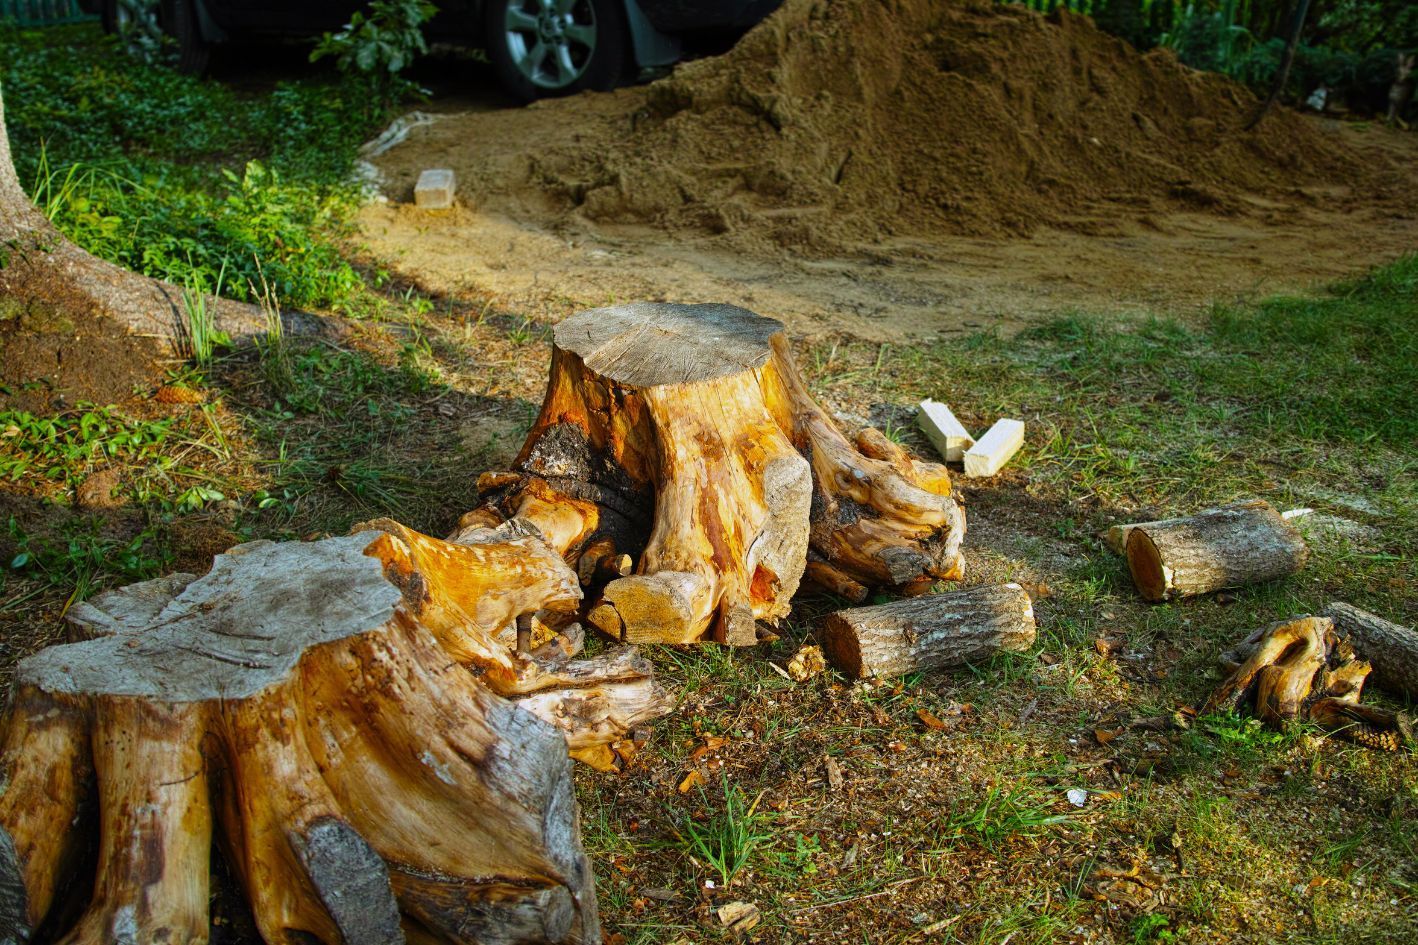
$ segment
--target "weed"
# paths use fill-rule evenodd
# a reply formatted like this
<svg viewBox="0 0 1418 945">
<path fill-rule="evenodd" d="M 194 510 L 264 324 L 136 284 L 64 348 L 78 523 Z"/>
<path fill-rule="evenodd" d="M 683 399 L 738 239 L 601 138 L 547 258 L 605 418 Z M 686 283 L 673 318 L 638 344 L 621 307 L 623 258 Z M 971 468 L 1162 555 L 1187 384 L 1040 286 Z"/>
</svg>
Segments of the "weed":
<svg viewBox="0 0 1418 945">
<path fill-rule="evenodd" d="M 99 521 L 87 520 L 70 523 L 59 537 L 49 539 L 32 536 L 25 532 L 12 515 L 8 521 L 9 538 L 17 550 L 8 564 L 10 569 L 37 577 L 51 585 L 69 589 L 66 607 L 90 595 L 104 578 L 110 576 L 129 581 L 150 578 L 164 570 L 173 558 L 156 529 L 149 528 L 128 539 L 103 536 Z"/>
<path fill-rule="evenodd" d="M 682 818 L 675 830 L 676 846 L 681 852 L 712 870 L 719 878 L 720 888 L 728 888 L 737 874 L 745 867 L 756 850 L 772 838 L 766 831 L 768 817 L 758 811 L 761 793 L 750 803 L 737 785 L 731 785 L 725 777 L 723 781 L 724 810 L 702 824 L 691 817 Z M 708 800 L 701 787 L 701 796 Z"/>
<path fill-rule="evenodd" d="M 1036 788 L 1026 786 L 1013 788 L 991 785 L 980 800 L 972 806 L 952 815 L 945 824 L 944 837 L 948 840 L 964 838 L 975 839 L 988 849 L 993 850 L 1011 837 L 1036 835 L 1069 819 L 1067 815 L 1052 813 L 1054 801 Z"/>
<path fill-rule="evenodd" d="M 214 314 L 208 302 L 208 295 L 199 274 L 195 271 L 189 276 L 188 284 L 182 291 L 182 316 L 179 326 L 178 347 L 183 356 L 195 363 L 199 367 L 206 367 L 211 364 L 216 348 L 230 345 L 230 338 L 216 327 Z M 227 265 L 223 262 L 210 296 L 220 296 Z"/>
</svg>

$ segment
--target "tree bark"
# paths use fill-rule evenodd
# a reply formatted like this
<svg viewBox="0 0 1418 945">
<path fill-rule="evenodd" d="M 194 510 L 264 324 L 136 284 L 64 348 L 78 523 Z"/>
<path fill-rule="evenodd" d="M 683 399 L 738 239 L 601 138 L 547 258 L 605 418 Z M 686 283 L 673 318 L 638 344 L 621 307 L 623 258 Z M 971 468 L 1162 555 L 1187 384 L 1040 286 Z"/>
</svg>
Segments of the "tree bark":
<svg viewBox="0 0 1418 945">
<path fill-rule="evenodd" d="M 1321 613 L 1331 619 L 1339 636 L 1347 640 L 1358 656 L 1369 662 L 1373 668 L 1372 678 L 1376 685 L 1412 700 L 1418 700 L 1418 632 L 1383 619 L 1378 616 L 1346 603 L 1332 602 Z"/>
<path fill-rule="evenodd" d="M 479 482 L 485 505 L 464 518 L 467 529 L 513 521 L 543 537 L 577 567 L 594 595 L 588 620 L 603 631 L 627 642 L 688 643 L 708 639 L 739 646 L 757 642 L 756 620 L 774 624 L 784 616 L 811 558 L 813 578 L 853 588 L 911 585 L 960 576 L 964 520 L 943 467 L 914 460 L 874 429 L 849 442 L 813 400 L 794 365 L 781 324 L 733 306 L 642 303 L 582 312 L 556 326 L 547 398 L 511 473 L 487 473 Z M 580 566 L 584 554 L 596 555 L 591 566 Z"/>
<path fill-rule="evenodd" d="M 0 91 L 0 295 L 10 290 L 5 270 L 21 261 L 42 271 L 43 278 L 72 287 L 91 303 L 92 310 L 117 322 L 136 335 L 153 338 L 176 350 L 180 344 L 184 314 L 181 288 L 166 282 L 136 274 L 92 255 L 67 240 L 31 202 L 18 180 L 6 131 L 3 96 Z M 218 329 L 237 339 L 263 334 L 267 328 L 264 315 L 257 306 L 214 297 L 207 302 Z M 315 322 L 306 318 L 292 321 L 290 329 L 310 331 Z"/>
<path fill-rule="evenodd" d="M 1034 643 L 1036 630 L 1030 597 L 1018 584 L 1008 583 L 941 594 L 910 598 L 876 606 L 843 610 L 827 615 L 823 624 L 824 649 L 833 665 L 852 678 L 900 676 L 914 671 L 946 668 L 984 660 L 1002 650 L 1023 651 Z"/>
<path fill-rule="evenodd" d="M 1302 537 L 1274 508 L 1262 500 L 1252 500 L 1198 513 L 1194 516 L 1139 524 L 1132 528 L 1126 543 L 1126 557 L 1135 584 L 1144 598 L 1155 603 L 1288 576 L 1302 568 L 1309 554 Z"/>
<path fill-rule="evenodd" d="M 508 648 L 518 618 L 537 611 L 553 623 L 574 610 L 581 593 L 572 570 L 536 537 L 491 531 L 447 543 L 380 520 L 347 537 L 309 543 L 250 542 L 219 556 L 207 576 L 176 575 L 99 596 L 72 611 L 73 643 L 43 650 L 18 665 L 0 765 L 0 940 L 24 941 L 46 920 L 62 890 L 88 888 L 78 872 L 92 816 L 98 818 L 98 861 L 86 910 L 62 935 L 65 943 L 204 942 L 208 932 L 208 865 L 212 835 L 218 832 L 266 942 L 378 945 L 405 941 L 504 943 L 600 942 L 593 879 L 581 847 L 568 746 L 603 764 L 614 763 L 608 746 L 671 705 L 633 650 L 573 661 L 580 639 L 575 627 L 529 655 Z"/>
</svg>

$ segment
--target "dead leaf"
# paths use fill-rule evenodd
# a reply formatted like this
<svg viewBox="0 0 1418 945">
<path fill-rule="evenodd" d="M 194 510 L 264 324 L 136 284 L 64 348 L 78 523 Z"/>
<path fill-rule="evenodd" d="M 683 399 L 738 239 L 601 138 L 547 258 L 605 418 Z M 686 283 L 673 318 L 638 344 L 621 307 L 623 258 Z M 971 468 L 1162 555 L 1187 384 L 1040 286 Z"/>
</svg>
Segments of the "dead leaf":
<svg viewBox="0 0 1418 945">
<path fill-rule="evenodd" d="M 1095 738 L 1099 744 L 1105 746 L 1114 740 L 1122 733 L 1123 729 L 1109 730 L 1101 728 L 1096 728 L 1093 733 Z"/>
<path fill-rule="evenodd" d="M 945 730 L 948 728 L 947 724 L 930 712 L 924 709 L 918 709 L 916 713 L 921 722 L 928 728 L 935 730 Z"/>
<path fill-rule="evenodd" d="M 751 903 L 740 901 L 735 901 L 719 907 L 716 913 L 721 923 L 731 931 L 737 934 L 746 933 L 758 925 L 761 919 L 760 911 L 757 906 Z"/>
<path fill-rule="evenodd" d="M 679 793 L 684 794 L 688 792 L 697 786 L 701 786 L 705 783 L 703 777 L 697 769 L 689 772 L 679 784 L 677 789 Z"/>
</svg>

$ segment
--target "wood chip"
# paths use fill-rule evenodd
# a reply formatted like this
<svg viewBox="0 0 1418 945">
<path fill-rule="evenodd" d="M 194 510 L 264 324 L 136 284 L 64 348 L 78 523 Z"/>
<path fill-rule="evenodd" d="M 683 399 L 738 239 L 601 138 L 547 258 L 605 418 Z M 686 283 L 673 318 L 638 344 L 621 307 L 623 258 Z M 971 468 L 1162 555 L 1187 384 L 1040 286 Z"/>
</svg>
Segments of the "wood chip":
<svg viewBox="0 0 1418 945">
<path fill-rule="evenodd" d="M 921 722 L 926 725 L 927 728 L 935 730 L 945 730 L 949 727 L 946 723 L 930 712 L 924 709 L 918 709 L 916 713 Z"/>
<path fill-rule="evenodd" d="M 805 645 L 799 649 L 789 662 L 787 666 L 787 673 L 794 680 L 798 682 L 804 682 L 820 674 L 826 670 L 827 666 L 821 647 L 814 645 Z"/>
<path fill-rule="evenodd" d="M 840 790 L 843 785 L 843 775 L 839 764 L 830 756 L 826 756 L 823 763 L 826 777 L 828 784 L 830 790 L 835 791 Z"/>
<path fill-rule="evenodd" d="M 721 923 L 731 931 L 737 934 L 746 933 L 758 925 L 761 919 L 760 911 L 757 906 L 751 903 L 740 901 L 735 901 L 719 907 L 716 913 Z"/>
</svg>

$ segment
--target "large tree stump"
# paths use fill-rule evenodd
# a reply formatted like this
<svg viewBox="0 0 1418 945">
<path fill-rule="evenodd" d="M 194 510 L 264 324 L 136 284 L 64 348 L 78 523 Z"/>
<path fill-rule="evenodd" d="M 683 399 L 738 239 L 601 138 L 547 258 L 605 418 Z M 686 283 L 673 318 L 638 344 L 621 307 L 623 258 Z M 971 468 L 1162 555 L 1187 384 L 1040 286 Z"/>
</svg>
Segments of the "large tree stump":
<svg viewBox="0 0 1418 945">
<path fill-rule="evenodd" d="M 463 519 L 469 530 L 511 520 L 533 530 L 572 561 L 595 590 L 589 621 L 625 642 L 687 643 L 706 639 L 743 646 L 757 640 L 756 620 L 772 624 L 782 618 L 811 558 L 813 579 L 856 594 L 869 586 L 921 587 L 938 578 L 959 578 L 964 520 L 943 467 L 913 460 L 874 430 L 863 431 L 854 446 L 810 396 L 793 363 L 781 323 L 732 306 L 641 303 L 582 312 L 556 326 L 549 387 L 539 416 L 510 473 L 485 474 L 480 481 L 486 504 Z"/>
<path fill-rule="evenodd" d="M 571 611 L 581 595 L 573 572 L 536 538 L 489 533 L 481 543 L 455 545 L 380 521 L 354 535 L 307 544 L 254 542 L 218 556 L 206 577 L 179 575 L 105 594 L 74 611 L 75 634 L 90 639 L 44 650 L 18 665 L 0 767 L 0 941 L 24 941 L 43 923 L 65 943 L 204 942 L 208 927 L 208 864 L 213 833 L 218 833 L 266 942 L 381 945 L 405 940 L 488 943 L 599 942 L 594 884 L 580 841 L 567 744 L 602 748 L 669 705 L 633 652 L 585 662 L 567 658 L 572 642 L 553 660 L 515 653 L 499 641 L 520 616 Z M 70 925 L 58 903 L 78 897 L 83 913 Z M 97 835 L 97 862 L 85 861 L 87 838 Z"/>
<path fill-rule="evenodd" d="M 1288 576 L 1302 568 L 1309 554 L 1301 534 L 1264 500 L 1252 500 L 1202 512 L 1193 516 L 1136 524 L 1127 535 L 1125 555 L 1135 584 L 1145 600 L 1155 602 L 1196 595 Z"/>
<path fill-rule="evenodd" d="M 832 664 L 852 678 L 900 676 L 914 671 L 946 668 L 987 659 L 1001 650 L 1020 651 L 1032 646 L 1037 634 L 1031 599 L 1019 584 L 1008 583 L 947 593 L 909 598 L 880 605 L 842 610 L 828 615 L 823 622 L 823 646 Z"/>
<path fill-rule="evenodd" d="M 1328 617 L 1302 616 L 1279 622 L 1255 631 L 1237 646 L 1223 653 L 1220 661 L 1230 673 L 1202 707 L 1203 712 L 1231 711 L 1250 703 L 1259 719 L 1274 726 L 1297 720 L 1313 723 L 1326 731 L 1373 748 L 1390 751 L 1413 744 L 1413 724 L 1407 715 L 1360 704 L 1361 691 L 1371 668 L 1335 630 L 1335 623 Z"/>
</svg>

